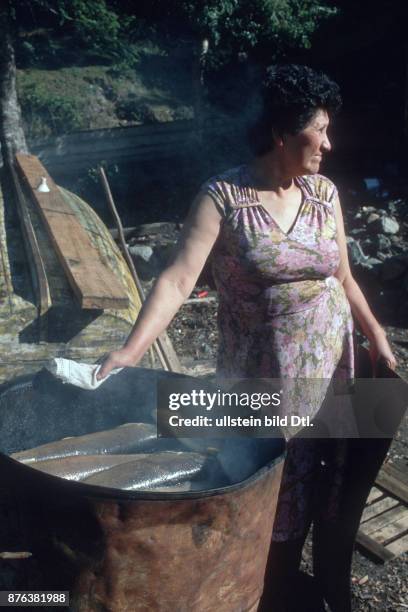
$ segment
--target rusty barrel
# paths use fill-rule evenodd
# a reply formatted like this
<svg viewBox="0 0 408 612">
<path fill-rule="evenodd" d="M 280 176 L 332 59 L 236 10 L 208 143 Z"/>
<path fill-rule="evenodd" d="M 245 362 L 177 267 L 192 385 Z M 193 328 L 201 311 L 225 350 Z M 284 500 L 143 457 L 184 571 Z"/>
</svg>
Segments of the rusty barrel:
<svg viewBox="0 0 408 612">
<path fill-rule="evenodd" d="M 61 590 L 70 591 L 71 599 L 70 609 L 75 611 L 224 612 L 254 612 L 260 599 L 282 471 L 285 448 L 284 440 L 235 438 L 236 468 L 251 454 L 257 460 L 248 473 L 248 466 L 242 465 L 242 479 L 231 485 L 220 487 L 210 485 L 206 490 L 167 493 L 117 490 L 68 481 L 43 473 L 9 458 L 10 453 L 69 436 L 75 436 L 139 420 L 149 421 L 155 404 L 157 378 L 179 375 L 141 368 L 128 369 L 111 378 L 96 391 L 87 392 L 59 383 L 44 372 L 0 386 L 1 484 L 3 499 L 8 498 L 8 507 L 0 536 L 2 550 L 27 550 L 34 555 L 25 561 L 11 562 L 15 570 L 10 583 L 11 588 Z"/>
</svg>

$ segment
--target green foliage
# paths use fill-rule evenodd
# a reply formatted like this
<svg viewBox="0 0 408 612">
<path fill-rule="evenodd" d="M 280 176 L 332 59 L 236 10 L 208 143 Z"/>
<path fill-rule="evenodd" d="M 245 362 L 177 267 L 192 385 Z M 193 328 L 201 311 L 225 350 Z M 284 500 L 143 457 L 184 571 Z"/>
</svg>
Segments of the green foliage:
<svg viewBox="0 0 408 612">
<path fill-rule="evenodd" d="M 150 0 L 146 3 L 135 0 L 8 0 L 13 7 L 13 18 L 18 30 L 16 44 L 18 68 L 30 68 L 20 80 L 19 95 L 29 136 L 39 138 L 81 129 L 116 125 L 121 122 L 146 122 L 154 119 L 150 106 L 172 104 L 173 90 L 189 105 L 191 101 L 192 47 L 198 52 L 200 41 L 208 37 L 210 45 L 206 60 L 206 82 L 211 101 L 217 103 L 217 95 L 229 101 L 233 100 L 232 84 L 240 68 L 236 60 L 249 57 L 255 65 L 282 59 L 311 45 L 312 36 L 321 23 L 338 12 L 327 5 L 335 0 Z M 97 69 L 103 70 L 103 74 L 95 75 L 84 72 Z M 242 93 L 238 91 L 239 103 Z"/>
<path fill-rule="evenodd" d="M 276 60 L 292 48 L 301 49 L 309 48 L 312 35 L 322 20 L 326 19 L 336 12 L 317 0 L 247 0 L 238 2 L 236 9 L 221 25 L 216 36 L 216 44 L 226 43 L 231 54 L 238 52 L 249 52 L 257 46 L 268 48 L 270 59 Z"/>
<path fill-rule="evenodd" d="M 66 96 L 47 96 L 46 98 L 33 88 L 31 91 L 27 92 L 23 100 L 22 111 L 35 133 L 35 137 L 45 137 L 75 130 L 81 128 L 81 109 L 76 100 Z M 30 139 L 31 135 L 29 129 L 27 135 Z"/>
<path fill-rule="evenodd" d="M 65 38 L 67 43 L 67 54 L 69 58 L 72 51 L 78 60 L 82 52 L 102 60 L 122 60 L 133 61 L 132 50 L 128 48 L 127 33 L 135 28 L 136 18 L 132 15 L 122 14 L 120 7 L 110 6 L 108 0 L 14 0 L 14 20 L 20 31 L 20 35 L 24 37 L 24 33 L 34 29 L 32 25 L 41 24 L 41 30 L 47 29 L 52 38 Z M 41 42 L 46 55 L 49 50 L 45 41 Z M 30 50 L 25 44 L 26 48 L 30 54 Z M 31 55 L 35 52 L 32 48 Z"/>
<path fill-rule="evenodd" d="M 67 92 L 51 91 L 45 86 L 41 79 L 34 79 L 29 81 L 19 88 L 19 98 L 25 125 L 26 136 L 29 138 L 46 138 L 50 136 L 88 127 L 84 122 L 84 116 L 81 102 L 75 94 L 75 92 Z"/>
<path fill-rule="evenodd" d="M 310 47 L 312 35 L 321 22 L 337 14 L 337 9 L 329 7 L 324 0 L 152 0 L 150 18 L 160 14 L 165 15 L 164 25 L 168 24 L 172 28 L 179 28 L 184 35 L 197 39 L 209 38 L 210 44 L 210 58 L 212 62 L 222 63 L 239 53 L 248 53 L 257 46 L 268 47 L 276 58 L 292 48 L 303 49 Z"/>
<path fill-rule="evenodd" d="M 120 53 L 121 42 L 120 37 L 121 28 L 119 18 L 116 12 L 109 9 L 106 4 L 105 0 L 58 0 L 58 6 L 60 25 L 69 25 L 78 39 L 87 47 L 91 49 L 101 56 L 114 56 Z"/>
<path fill-rule="evenodd" d="M 35 23 L 45 29 L 49 28 L 57 38 L 70 36 L 67 52 L 76 52 L 77 62 L 83 52 L 103 61 L 111 61 L 132 67 L 138 62 L 131 44 L 142 38 L 153 37 L 155 31 L 166 32 L 169 40 L 190 41 L 208 38 L 210 42 L 209 62 L 215 65 L 223 64 L 240 53 L 250 53 L 258 47 L 265 48 L 272 53 L 272 58 L 281 56 L 291 49 L 304 49 L 310 47 L 312 35 L 322 22 L 336 14 L 337 10 L 328 6 L 329 0 L 152 0 L 140 3 L 132 0 L 14 0 L 15 20 L 23 31 L 33 29 L 32 15 Z M 35 52 L 28 39 L 22 52 L 27 56 L 34 56 Z M 51 48 L 46 50 L 52 54 L 56 49 Z"/>
<path fill-rule="evenodd" d="M 45 66 L 50 68 L 60 66 L 66 61 L 69 56 L 69 51 L 68 53 L 64 50 L 62 41 L 58 40 L 50 35 L 49 31 L 40 30 L 30 35 L 28 38 L 22 38 L 16 41 L 15 46 L 18 67 L 25 67 L 23 68 Z M 64 57 L 64 62 L 61 61 Z"/>
</svg>

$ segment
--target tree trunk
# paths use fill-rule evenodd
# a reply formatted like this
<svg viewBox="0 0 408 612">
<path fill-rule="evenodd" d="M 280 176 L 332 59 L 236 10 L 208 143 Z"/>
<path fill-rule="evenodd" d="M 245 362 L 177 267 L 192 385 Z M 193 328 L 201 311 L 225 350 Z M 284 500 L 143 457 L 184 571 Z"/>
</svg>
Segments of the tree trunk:
<svg viewBox="0 0 408 612">
<path fill-rule="evenodd" d="M 17 99 L 16 82 L 16 69 L 14 49 L 11 28 L 12 22 L 9 16 L 8 8 L 0 9 L 0 139 L 1 151 L 3 162 L 9 164 L 13 162 L 15 153 L 28 151 L 21 120 L 21 110 Z"/>
</svg>

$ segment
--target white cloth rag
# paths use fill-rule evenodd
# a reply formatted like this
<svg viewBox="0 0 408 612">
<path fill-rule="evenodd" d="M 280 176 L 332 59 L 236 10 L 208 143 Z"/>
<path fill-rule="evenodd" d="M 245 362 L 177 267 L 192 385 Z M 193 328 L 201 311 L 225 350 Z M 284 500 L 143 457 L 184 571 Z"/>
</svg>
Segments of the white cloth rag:
<svg viewBox="0 0 408 612">
<path fill-rule="evenodd" d="M 82 388 L 88 390 L 93 390 L 97 388 L 112 375 L 119 372 L 124 368 L 117 368 L 113 370 L 104 378 L 100 380 L 97 380 L 96 376 L 102 365 L 80 363 L 64 358 L 54 358 L 46 366 L 47 369 L 64 383 L 68 383 Z"/>
</svg>

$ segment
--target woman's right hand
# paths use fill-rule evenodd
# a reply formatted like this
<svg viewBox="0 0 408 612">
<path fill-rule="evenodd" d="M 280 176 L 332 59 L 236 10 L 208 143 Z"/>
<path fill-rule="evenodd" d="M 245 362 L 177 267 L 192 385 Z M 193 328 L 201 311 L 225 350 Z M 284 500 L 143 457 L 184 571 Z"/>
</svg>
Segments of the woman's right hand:
<svg viewBox="0 0 408 612">
<path fill-rule="evenodd" d="M 125 348 L 121 348 L 121 349 L 110 352 L 104 359 L 102 363 L 101 367 L 96 376 L 96 380 L 100 380 L 106 377 L 113 369 L 126 367 L 130 367 L 136 365 L 136 362 Z"/>
</svg>

